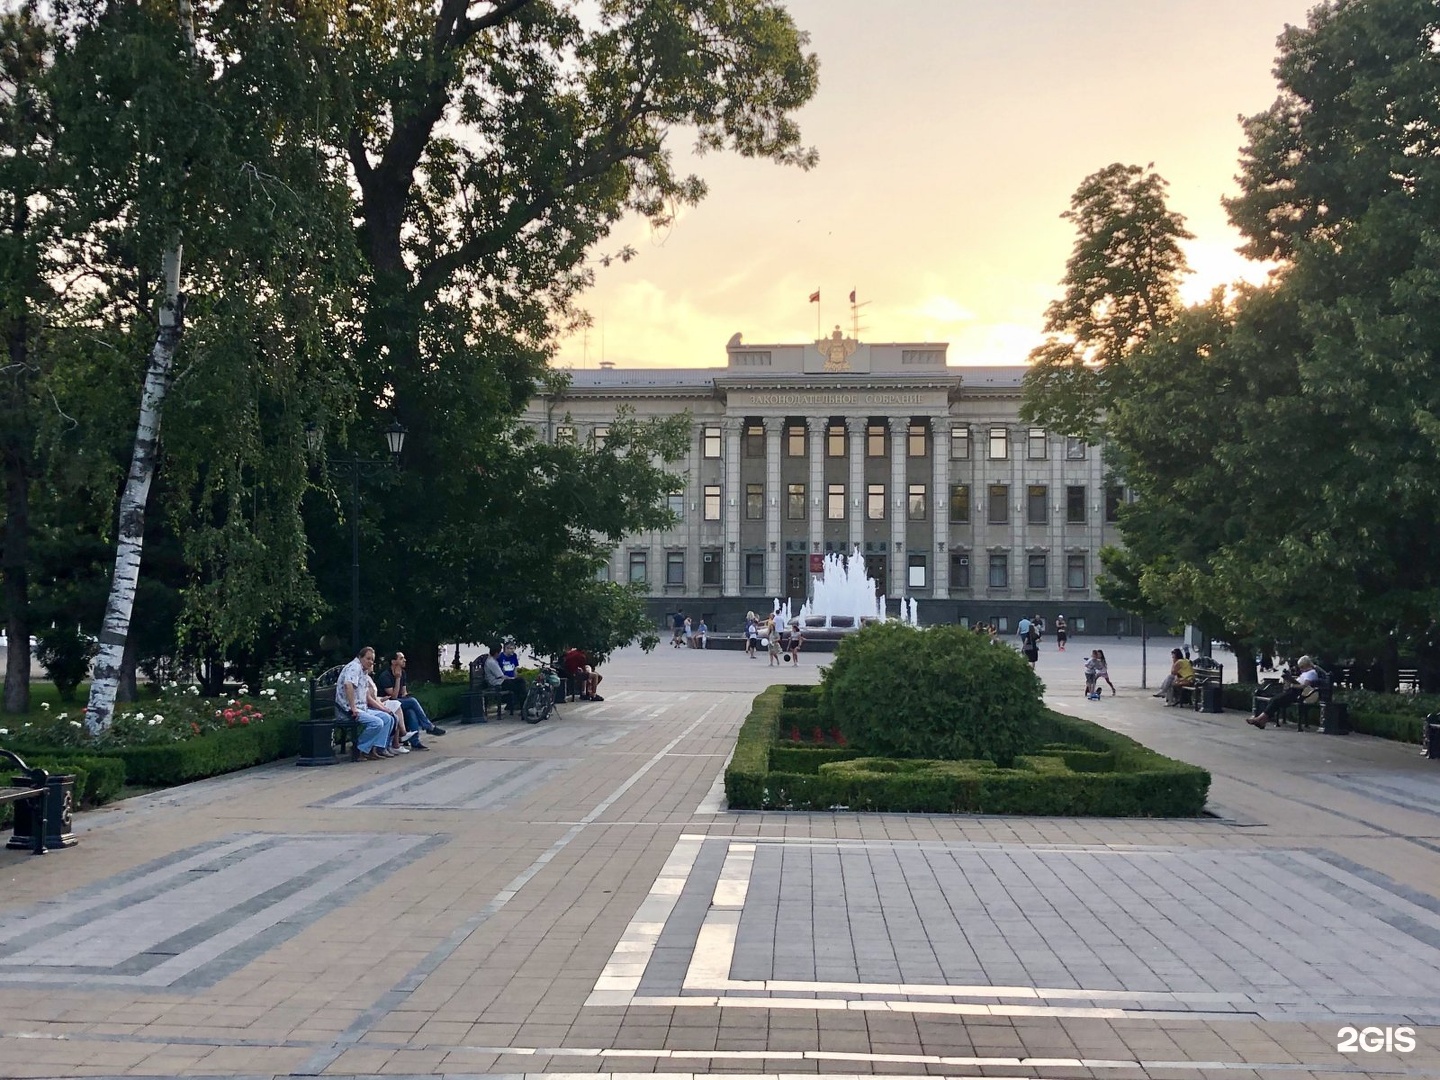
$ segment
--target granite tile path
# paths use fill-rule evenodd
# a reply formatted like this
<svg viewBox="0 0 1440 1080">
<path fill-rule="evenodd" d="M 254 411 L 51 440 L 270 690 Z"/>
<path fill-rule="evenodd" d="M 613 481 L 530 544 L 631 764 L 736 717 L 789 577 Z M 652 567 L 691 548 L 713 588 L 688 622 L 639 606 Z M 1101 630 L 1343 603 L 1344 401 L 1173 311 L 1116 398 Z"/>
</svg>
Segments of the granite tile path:
<svg viewBox="0 0 1440 1080">
<path fill-rule="evenodd" d="M 1440 770 L 1408 748 L 1369 739 L 1248 728 L 1240 719 L 1165 708 L 1139 688 L 1139 655 L 1130 646 L 1104 642 L 1121 694 L 1090 703 L 1079 692 L 1080 652 L 1041 655 L 1051 701 L 1213 771 L 1212 816 L 1191 822 L 726 812 L 718 778 L 752 696 L 772 679 L 814 681 L 816 656 L 792 672 L 729 653 L 622 653 L 607 667 L 606 702 L 569 704 L 539 728 L 504 722 L 453 729 L 428 755 L 302 771 L 282 763 L 141 798 L 77 818 L 81 846 L 40 859 L 0 852 L 0 1077 L 676 1075 L 1094 1077 L 1440 1077 Z"/>
</svg>

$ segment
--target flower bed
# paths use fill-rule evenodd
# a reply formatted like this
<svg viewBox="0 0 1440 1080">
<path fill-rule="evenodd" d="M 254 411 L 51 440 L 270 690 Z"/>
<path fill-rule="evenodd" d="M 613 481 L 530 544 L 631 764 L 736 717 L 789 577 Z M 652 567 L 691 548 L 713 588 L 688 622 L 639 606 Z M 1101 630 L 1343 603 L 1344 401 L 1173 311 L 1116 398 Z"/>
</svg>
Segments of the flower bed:
<svg viewBox="0 0 1440 1080">
<path fill-rule="evenodd" d="M 1040 719 L 1046 743 L 1003 768 L 988 761 L 878 758 L 852 746 L 802 744 L 782 738 L 813 712 L 802 699 L 819 688 L 775 685 L 758 695 L 742 728 L 724 781 L 731 809 L 858 810 L 900 812 L 1023 814 L 1059 816 L 1195 816 L 1202 813 L 1211 776 L 1205 770 L 1165 757 L 1124 736 L 1084 720 L 1046 710 Z"/>
</svg>

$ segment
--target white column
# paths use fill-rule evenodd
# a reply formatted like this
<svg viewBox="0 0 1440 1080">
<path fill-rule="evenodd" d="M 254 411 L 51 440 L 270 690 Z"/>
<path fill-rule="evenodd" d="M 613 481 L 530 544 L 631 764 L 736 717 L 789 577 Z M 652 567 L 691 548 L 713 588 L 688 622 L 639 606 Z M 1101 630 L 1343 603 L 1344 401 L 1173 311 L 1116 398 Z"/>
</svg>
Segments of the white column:
<svg viewBox="0 0 1440 1080">
<path fill-rule="evenodd" d="M 949 548 L 950 530 L 949 521 L 950 451 L 950 426 L 937 419 L 931 421 L 931 439 L 933 474 L 933 488 L 930 499 L 930 508 L 933 524 L 932 564 L 930 574 L 933 596 L 938 599 L 947 598 L 949 591 Z"/>
<path fill-rule="evenodd" d="M 701 531 L 703 515 L 703 485 L 701 475 L 701 468 L 703 449 L 703 424 L 693 428 L 687 451 L 683 511 L 685 517 L 683 528 L 687 552 L 686 581 L 686 593 L 692 596 L 701 596 L 703 572 L 701 549 Z"/>
<path fill-rule="evenodd" d="M 908 418 L 890 418 L 891 475 L 889 564 L 891 568 L 887 593 L 889 597 L 900 597 L 908 594 L 908 562 L 905 549 L 908 518 L 907 453 Z"/>
<path fill-rule="evenodd" d="M 864 467 L 866 448 L 866 429 L 868 421 L 865 417 L 852 417 L 845 420 L 849 441 L 849 543 L 851 548 L 863 551 L 864 529 L 866 509 L 866 488 Z"/>
<path fill-rule="evenodd" d="M 809 549 L 810 553 L 820 550 L 817 542 L 822 541 L 825 516 L 825 481 L 824 477 L 825 443 L 828 424 L 828 417 L 806 417 L 806 423 L 808 431 L 810 475 L 807 494 L 809 498 Z"/>
<path fill-rule="evenodd" d="M 767 593 L 774 599 L 783 593 L 782 572 L 782 555 L 780 551 L 781 523 L 785 507 L 782 502 L 781 463 L 782 440 L 785 422 L 781 416 L 765 419 L 766 493 L 764 508 L 766 527 L 765 580 Z"/>
<path fill-rule="evenodd" d="M 724 483 L 722 491 L 722 516 L 724 524 L 724 596 L 732 597 L 741 595 L 741 553 L 739 549 L 740 524 L 745 505 L 740 480 L 740 444 L 743 427 L 743 418 L 727 417 L 721 420 L 724 458 Z"/>
</svg>

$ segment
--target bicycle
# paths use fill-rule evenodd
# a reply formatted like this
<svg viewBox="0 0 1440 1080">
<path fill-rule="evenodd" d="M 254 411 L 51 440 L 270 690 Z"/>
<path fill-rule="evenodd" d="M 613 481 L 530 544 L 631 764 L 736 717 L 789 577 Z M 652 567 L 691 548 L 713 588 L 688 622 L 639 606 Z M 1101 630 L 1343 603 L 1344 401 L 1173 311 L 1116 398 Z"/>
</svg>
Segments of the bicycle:
<svg viewBox="0 0 1440 1080">
<path fill-rule="evenodd" d="M 555 676 L 553 666 L 532 655 L 531 659 L 537 663 L 538 671 L 526 695 L 523 706 L 523 717 L 527 723 L 537 724 L 553 715 L 555 705 L 553 685 L 551 681 Z"/>
</svg>

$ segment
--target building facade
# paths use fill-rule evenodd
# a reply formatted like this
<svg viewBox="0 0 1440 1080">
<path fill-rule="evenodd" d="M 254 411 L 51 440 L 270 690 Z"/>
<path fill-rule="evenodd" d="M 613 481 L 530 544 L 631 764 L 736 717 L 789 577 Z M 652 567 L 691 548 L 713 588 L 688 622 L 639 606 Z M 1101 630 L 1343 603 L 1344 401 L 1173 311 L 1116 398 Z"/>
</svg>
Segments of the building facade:
<svg viewBox="0 0 1440 1080">
<path fill-rule="evenodd" d="M 768 611 L 773 598 L 803 599 L 826 553 L 860 551 L 870 575 L 894 608 L 902 597 L 916 599 L 922 623 L 996 621 L 1011 632 L 1022 615 L 1064 616 L 1075 633 L 1115 632 L 1123 622 L 1100 598 L 1094 584 L 1100 546 L 1117 541 L 1113 522 L 1122 493 L 1107 486 L 1099 449 L 1020 423 L 1021 367 L 949 367 L 944 344 L 868 344 L 844 337 L 838 329 L 829 337 L 806 345 L 747 345 L 735 334 L 727 347 L 727 366 L 711 368 L 578 370 L 563 394 L 533 399 L 527 418 L 546 439 L 603 441 L 619 406 L 630 406 L 639 417 L 689 414 L 692 432 L 669 505 L 678 518 L 672 529 L 627 537 L 612 555 L 610 576 L 643 584 L 658 617 L 680 609 L 721 631 L 736 629 L 746 610 Z"/>
</svg>

